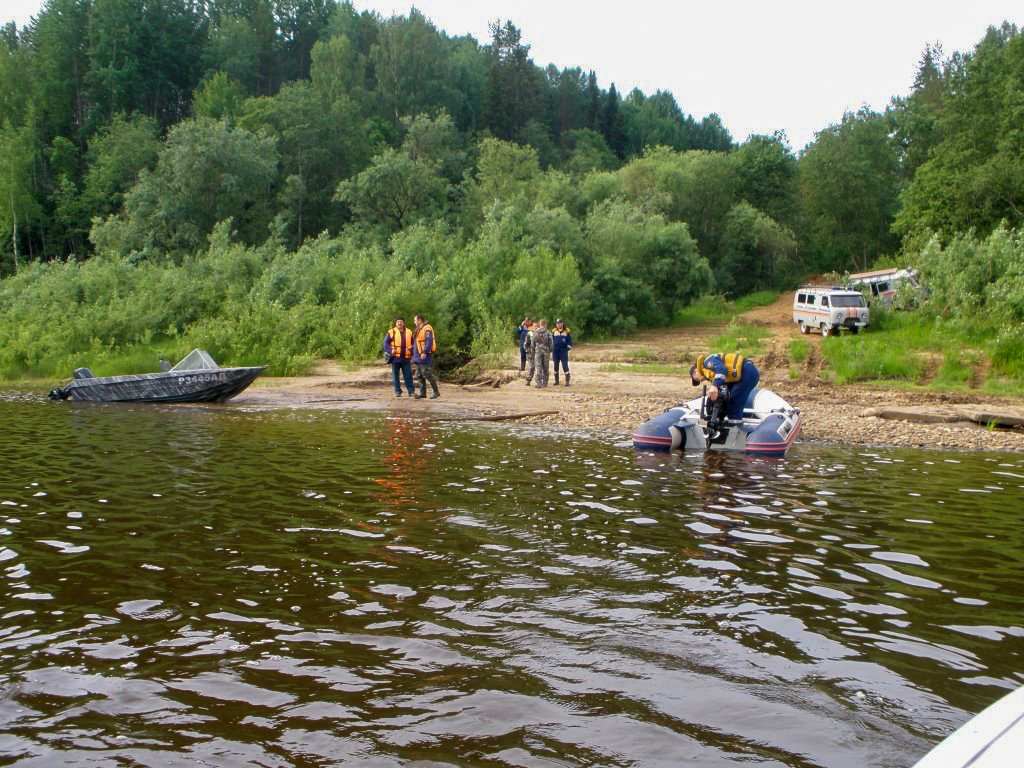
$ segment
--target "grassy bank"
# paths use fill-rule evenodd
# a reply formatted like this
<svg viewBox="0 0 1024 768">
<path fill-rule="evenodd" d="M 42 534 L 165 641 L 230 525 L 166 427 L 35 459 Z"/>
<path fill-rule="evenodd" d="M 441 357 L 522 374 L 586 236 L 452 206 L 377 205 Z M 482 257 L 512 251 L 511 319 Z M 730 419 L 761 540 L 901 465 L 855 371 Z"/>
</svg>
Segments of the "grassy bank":
<svg viewBox="0 0 1024 768">
<path fill-rule="evenodd" d="M 675 327 L 691 326 L 716 325 L 729 321 L 736 316 L 755 308 L 772 304 L 779 297 L 779 292 L 766 290 L 752 293 L 736 299 L 728 300 L 720 296 L 703 296 L 687 306 L 677 310 L 672 323 Z"/>
<path fill-rule="evenodd" d="M 1024 337 L 1010 333 L 993 322 L 982 319 L 943 320 L 926 312 L 893 312 L 875 308 L 871 326 L 866 332 L 853 336 L 843 335 L 822 340 L 821 352 L 827 367 L 825 374 L 835 384 L 876 382 L 901 388 L 918 388 L 948 392 L 980 391 L 993 394 L 1024 395 Z"/>
</svg>

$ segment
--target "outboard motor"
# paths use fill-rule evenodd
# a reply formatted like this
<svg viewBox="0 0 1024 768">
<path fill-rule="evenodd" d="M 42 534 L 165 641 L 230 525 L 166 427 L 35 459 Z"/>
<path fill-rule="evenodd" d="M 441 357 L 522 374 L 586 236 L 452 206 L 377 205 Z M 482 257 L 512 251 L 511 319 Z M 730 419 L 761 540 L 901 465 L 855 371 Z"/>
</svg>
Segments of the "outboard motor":
<svg viewBox="0 0 1024 768">
<path fill-rule="evenodd" d="M 713 401 L 708 401 L 705 397 L 703 414 L 707 425 L 708 434 L 706 438 L 710 441 L 717 437 L 721 431 L 722 422 L 725 421 L 728 411 L 729 389 L 724 386 L 719 389 L 719 394 L 717 399 Z"/>
<path fill-rule="evenodd" d="M 68 388 L 56 387 L 48 393 L 48 398 L 53 401 L 57 402 L 65 400 L 70 396 L 70 389 Z"/>
<path fill-rule="evenodd" d="M 77 380 L 86 379 L 90 379 L 95 378 L 94 374 L 89 368 L 85 367 L 77 368 L 73 373 L 73 378 Z"/>
</svg>

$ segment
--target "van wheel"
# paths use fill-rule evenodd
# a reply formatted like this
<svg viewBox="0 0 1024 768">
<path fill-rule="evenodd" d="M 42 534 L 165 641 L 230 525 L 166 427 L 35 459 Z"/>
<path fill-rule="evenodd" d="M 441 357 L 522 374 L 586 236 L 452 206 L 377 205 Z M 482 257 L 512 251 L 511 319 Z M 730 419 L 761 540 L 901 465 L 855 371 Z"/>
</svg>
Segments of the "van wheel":
<svg viewBox="0 0 1024 768">
<path fill-rule="evenodd" d="M 851 326 L 850 330 L 851 334 L 857 334 L 860 330 L 861 329 L 857 326 Z"/>
<path fill-rule="evenodd" d="M 833 335 L 832 327 L 827 324 L 823 323 L 820 325 L 821 331 L 821 335 L 826 338 Z"/>
<path fill-rule="evenodd" d="M 809 328 L 803 321 L 799 321 L 799 329 L 802 334 L 809 334 Z"/>
</svg>

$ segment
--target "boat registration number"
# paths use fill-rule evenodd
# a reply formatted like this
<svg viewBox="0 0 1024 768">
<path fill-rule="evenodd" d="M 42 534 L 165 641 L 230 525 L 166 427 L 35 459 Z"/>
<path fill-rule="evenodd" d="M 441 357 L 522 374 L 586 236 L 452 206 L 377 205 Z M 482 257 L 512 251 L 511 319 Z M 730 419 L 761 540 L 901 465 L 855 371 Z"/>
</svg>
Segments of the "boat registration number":
<svg viewBox="0 0 1024 768">
<path fill-rule="evenodd" d="M 226 375 L 223 373 L 210 373 L 208 374 L 198 374 L 180 377 L 179 382 L 183 384 L 210 383 L 213 382 L 222 382 L 226 381 Z"/>
</svg>

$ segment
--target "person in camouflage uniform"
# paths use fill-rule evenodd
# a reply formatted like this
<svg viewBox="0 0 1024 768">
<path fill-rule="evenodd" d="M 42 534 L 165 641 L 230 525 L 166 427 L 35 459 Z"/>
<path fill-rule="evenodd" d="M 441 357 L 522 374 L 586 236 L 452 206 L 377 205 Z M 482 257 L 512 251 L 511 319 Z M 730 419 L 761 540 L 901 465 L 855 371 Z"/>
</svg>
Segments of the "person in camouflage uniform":
<svg viewBox="0 0 1024 768">
<path fill-rule="evenodd" d="M 553 344 L 552 334 L 547 327 L 547 321 L 542 319 L 538 327 L 534 329 L 532 337 L 533 366 L 536 371 L 537 382 L 536 387 L 547 387 Z"/>
<path fill-rule="evenodd" d="M 526 386 L 531 386 L 535 373 L 535 362 L 533 342 L 535 329 L 539 326 L 532 324 L 530 329 L 526 333 L 523 344 L 523 348 L 525 353 L 527 366 L 526 371 L 527 375 L 526 380 Z"/>
</svg>

